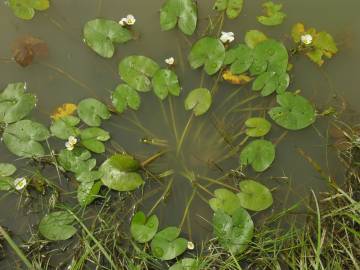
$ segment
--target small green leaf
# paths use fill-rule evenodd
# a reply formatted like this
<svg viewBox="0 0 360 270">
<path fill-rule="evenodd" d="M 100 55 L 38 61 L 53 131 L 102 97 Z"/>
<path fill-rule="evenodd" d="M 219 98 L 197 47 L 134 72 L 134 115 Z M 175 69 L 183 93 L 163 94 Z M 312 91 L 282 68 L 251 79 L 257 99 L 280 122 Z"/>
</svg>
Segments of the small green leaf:
<svg viewBox="0 0 360 270">
<path fill-rule="evenodd" d="M 273 162 L 275 158 L 275 146 L 269 141 L 260 139 L 251 142 L 241 151 L 240 158 L 240 165 L 251 165 L 253 169 L 257 172 L 261 172 L 266 170 Z"/>
<path fill-rule="evenodd" d="M 265 186 L 253 180 L 247 179 L 249 180 L 244 180 L 239 183 L 239 185 L 241 192 L 237 194 L 238 198 L 240 199 L 240 203 L 243 208 L 248 209 L 254 211 L 261 211 L 266 209 L 273 204 L 273 198 L 270 190 Z"/>
<path fill-rule="evenodd" d="M 218 11 L 225 11 L 226 9 L 226 14 L 229 19 L 233 19 L 237 18 L 240 14 L 242 10 L 243 6 L 243 0 L 216 0 L 216 1 L 213 8 Z"/>
<path fill-rule="evenodd" d="M 0 191 L 8 191 L 12 189 L 13 187 L 13 183 L 14 179 L 10 177 L 4 177 L 0 176 Z"/>
<path fill-rule="evenodd" d="M 209 200 L 209 204 L 213 211 L 215 212 L 219 210 L 221 210 L 230 215 L 234 213 L 237 208 L 241 207 L 239 198 L 232 192 L 226 189 L 216 189 L 214 192 L 215 198 L 213 198 Z"/>
<path fill-rule="evenodd" d="M 90 126 L 100 126 L 102 120 L 106 120 L 110 118 L 111 115 L 106 105 L 96 99 L 92 98 L 88 98 L 83 100 L 78 104 L 78 106 L 77 111 L 78 115 L 83 122 Z"/>
<path fill-rule="evenodd" d="M 246 132 L 247 135 L 251 137 L 260 137 L 264 136 L 270 131 L 271 127 L 271 123 L 264 118 L 258 117 L 252 117 L 254 118 L 250 118 L 245 121 L 245 126 L 247 127 Z"/>
<path fill-rule="evenodd" d="M 0 177 L 7 177 L 13 175 L 16 171 L 17 170 L 15 166 L 13 164 L 7 163 L 0 163 Z"/>
<path fill-rule="evenodd" d="M 159 69 L 155 74 L 152 80 L 152 83 L 155 94 L 162 100 L 163 100 L 167 97 L 169 93 L 174 96 L 179 96 L 181 89 L 176 73 L 171 70 L 167 69 Z"/>
<path fill-rule="evenodd" d="M 72 237 L 77 231 L 75 227 L 71 225 L 74 221 L 74 217 L 66 211 L 57 211 L 44 216 L 40 222 L 39 227 L 39 232 L 46 238 L 53 241 L 66 240 Z"/>
<path fill-rule="evenodd" d="M 66 149 L 61 150 L 58 156 L 58 161 L 61 166 L 67 171 L 73 172 L 77 175 L 81 175 L 82 173 L 91 171 L 96 165 L 96 160 L 91 158 L 91 153 L 87 150 L 83 148 L 75 147 L 74 150 L 70 151 Z"/>
<path fill-rule="evenodd" d="M 79 135 L 80 131 L 76 126 L 80 123 L 80 119 L 77 117 L 69 115 L 70 116 L 66 116 L 59 118 L 60 119 L 54 121 L 50 127 L 51 134 L 58 138 L 64 140 L 66 140 L 71 136 L 77 137 Z"/>
<path fill-rule="evenodd" d="M 247 46 L 253 49 L 254 48 L 260 43 L 268 39 L 268 37 L 262 32 L 258 30 L 249 30 L 245 35 L 245 42 Z"/>
<path fill-rule="evenodd" d="M 114 91 L 111 96 L 112 103 L 116 110 L 120 113 L 124 112 L 127 108 L 128 107 L 129 107 L 134 110 L 138 110 L 140 106 L 141 102 L 141 100 L 140 96 L 137 92 L 137 91 L 130 87 L 129 85 L 125 84 L 119 84 Z"/>
<path fill-rule="evenodd" d="M 198 88 L 193 90 L 188 94 L 188 95 L 185 100 L 185 109 L 188 110 L 193 110 L 195 115 L 199 116 L 207 112 L 208 111 L 210 107 L 212 102 L 212 98 L 211 94 L 209 90 L 205 88 Z"/>
<path fill-rule="evenodd" d="M 50 4 L 48 0 L 8 0 L 9 5 L 13 12 L 15 16 L 24 20 L 30 20 L 34 17 L 35 13 L 35 9 L 36 10 L 42 11 L 48 9 Z"/>
<path fill-rule="evenodd" d="M 78 174 L 76 176 L 76 180 L 80 182 L 94 182 L 96 180 L 102 179 L 101 178 L 103 174 L 101 173 L 103 172 L 93 170 L 91 171 L 83 170 L 85 171 L 82 171 Z"/>
<path fill-rule="evenodd" d="M 98 196 L 97 196 L 100 190 L 102 183 L 101 181 L 97 181 L 95 182 L 82 182 L 79 186 L 77 192 L 77 196 L 80 206 L 85 207 L 92 203 Z"/>
<path fill-rule="evenodd" d="M 145 243 L 150 241 L 155 235 L 158 229 L 159 223 L 159 221 L 156 215 L 152 215 L 147 219 L 144 213 L 140 211 L 136 213 L 132 219 L 130 228 L 132 237 L 138 242 L 141 243 Z"/>
<path fill-rule="evenodd" d="M 185 258 L 170 267 L 169 270 L 200 270 L 204 269 L 199 260 L 191 258 Z"/>
<path fill-rule="evenodd" d="M 248 45 L 242 44 L 240 44 L 235 47 L 227 51 L 225 57 L 224 63 L 225 65 L 229 65 L 231 64 L 230 70 L 232 74 L 241 74 L 248 70 L 252 64 L 253 62 L 253 58 L 252 49 L 247 46 Z"/>
<path fill-rule="evenodd" d="M 105 152 L 105 145 L 101 142 L 104 142 L 110 139 L 110 135 L 109 132 L 97 127 L 90 127 L 92 128 L 87 128 L 81 131 L 80 136 L 82 145 L 89 150 L 95 153 L 101 153 Z"/>
<path fill-rule="evenodd" d="M 266 1 L 268 2 L 263 3 L 264 13 L 265 11 L 266 16 L 258 16 L 257 19 L 261 24 L 269 26 L 273 26 L 281 24 L 286 17 L 286 13 L 281 12 L 282 6 L 282 4 L 276 4 L 271 1 Z"/>
</svg>

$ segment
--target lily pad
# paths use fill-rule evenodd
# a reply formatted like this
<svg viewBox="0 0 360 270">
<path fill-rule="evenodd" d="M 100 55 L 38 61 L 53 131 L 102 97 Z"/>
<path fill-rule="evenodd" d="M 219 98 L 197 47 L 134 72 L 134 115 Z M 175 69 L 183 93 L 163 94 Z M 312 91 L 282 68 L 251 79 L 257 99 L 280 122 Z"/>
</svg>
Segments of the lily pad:
<svg viewBox="0 0 360 270">
<path fill-rule="evenodd" d="M 9 5 L 13 12 L 15 16 L 24 20 L 30 20 L 34 17 L 35 13 L 35 10 L 42 11 L 48 9 L 50 5 L 49 0 L 25 0 L 27 1 L 21 0 L 8 0 Z"/>
<path fill-rule="evenodd" d="M 51 134 L 58 138 L 63 140 L 67 140 L 70 136 L 74 136 L 75 137 L 79 135 L 80 131 L 76 126 L 80 123 L 80 119 L 78 117 L 72 116 L 66 116 L 54 121 L 50 127 Z"/>
<path fill-rule="evenodd" d="M 239 254 L 245 251 L 253 236 L 254 229 L 254 225 L 252 220 L 250 216 L 246 210 L 242 208 L 238 208 L 233 214 L 232 216 L 229 215 L 220 210 L 215 213 L 213 219 L 214 233 L 222 247 L 227 250 L 234 254 Z"/>
<path fill-rule="evenodd" d="M 141 102 L 141 99 L 139 94 L 133 88 L 126 84 L 119 84 L 114 91 L 111 96 L 112 103 L 116 110 L 120 113 L 124 112 L 127 108 L 128 107 L 129 107 L 134 110 L 138 110 L 140 106 Z"/>
<path fill-rule="evenodd" d="M 66 211 L 57 211 L 44 216 L 40 222 L 39 227 L 39 232 L 46 238 L 53 241 L 66 240 L 70 238 L 75 234 L 77 230 L 72 224 L 74 222 L 74 218 L 71 214 Z"/>
<path fill-rule="evenodd" d="M 76 147 L 71 151 L 70 151 L 66 149 L 61 150 L 58 156 L 58 161 L 61 166 L 67 171 L 73 172 L 77 175 L 79 175 L 85 172 L 88 172 L 92 170 L 96 165 L 96 160 L 91 158 L 91 153 L 87 150 L 83 148 L 77 147 Z"/>
<path fill-rule="evenodd" d="M 185 258 L 170 267 L 169 270 L 199 270 L 204 269 L 199 261 L 199 260 L 191 258 Z"/>
<path fill-rule="evenodd" d="M 145 214 L 140 211 L 136 213 L 132 219 L 130 228 L 132 237 L 138 242 L 141 243 L 145 243 L 150 241 L 155 235 L 158 229 L 159 223 L 159 221 L 156 215 L 153 215 L 148 218 L 146 218 Z"/>
<path fill-rule="evenodd" d="M 144 56 L 135 55 L 129 56 L 125 58 L 120 62 L 119 67 L 119 72 L 121 79 L 127 83 L 131 87 L 138 91 L 142 92 L 146 92 L 151 90 L 151 79 L 160 68 L 158 64 L 152 59 Z"/>
<path fill-rule="evenodd" d="M 212 102 L 212 98 L 211 94 L 209 90 L 205 88 L 198 88 L 193 90 L 188 94 L 188 95 L 185 100 L 185 109 L 188 110 L 193 110 L 195 115 L 199 116 L 207 112 L 208 111 L 210 107 Z"/>
<path fill-rule="evenodd" d="M 268 37 L 262 32 L 258 30 L 249 30 L 245 35 L 245 42 L 247 46 L 253 49 L 254 48 L 260 43 L 268 39 Z"/>
<path fill-rule="evenodd" d="M 151 246 L 152 254 L 156 257 L 161 260 L 171 260 L 184 253 L 187 248 L 187 240 L 183 238 L 179 238 L 180 233 L 180 229 L 176 227 L 168 227 L 157 233 L 151 242 Z"/>
<path fill-rule="evenodd" d="M 204 37 L 199 40 L 194 44 L 188 57 L 188 61 L 193 69 L 196 69 L 204 65 L 204 69 L 208 75 L 212 75 L 216 73 L 221 67 L 225 58 L 225 50 L 224 46 L 219 39 L 211 37 Z"/>
<path fill-rule="evenodd" d="M 256 172 L 260 172 L 264 171 L 270 167 L 273 162 L 275 158 L 275 146 L 271 142 L 266 140 L 259 139 L 251 142 L 241 151 L 240 158 L 240 165 L 251 165 Z"/>
<path fill-rule="evenodd" d="M 7 191 L 11 189 L 12 188 L 13 178 L 9 176 L 11 176 L 16 172 L 16 168 L 13 164 L 7 163 L 0 163 L 0 191 Z"/>
<path fill-rule="evenodd" d="M 80 171 L 82 172 L 76 175 L 76 180 L 80 182 L 93 182 L 97 180 L 101 179 L 102 175 L 103 175 L 102 172 L 94 170 L 88 171 L 90 170 L 83 170 L 85 171 Z"/>
<path fill-rule="evenodd" d="M 174 96 L 179 96 L 180 94 L 181 89 L 178 78 L 176 74 L 176 73 L 171 70 L 167 69 L 161 69 L 157 71 L 152 79 L 152 83 L 154 92 L 161 100 L 163 100 L 167 97 L 169 93 Z"/>
<path fill-rule="evenodd" d="M 136 172 L 139 167 L 139 162 L 132 157 L 128 155 L 124 154 L 115 154 L 108 159 L 100 166 L 100 170 L 103 174 L 101 179 L 104 185 L 112 189 L 119 191 L 131 191 L 136 189 L 140 186 L 144 184 L 144 182 L 140 174 Z"/>
<path fill-rule="evenodd" d="M 243 6 L 243 0 L 216 0 L 216 1 L 213 8 L 218 11 L 225 11 L 226 9 L 226 14 L 229 19 L 233 19 L 237 18 L 240 14 L 242 10 Z"/>
<path fill-rule="evenodd" d="M 248 70 L 252 64 L 253 62 L 253 58 L 252 49 L 247 46 L 248 45 L 242 44 L 240 44 L 235 47 L 227 51 L 225 57 L 224 64 L 227 65 L 231 65 L 230 69 L 231 73 L 236 74 L 241 74 Z"/>
<path fill-rule="evenodd" d="M 130 31 L 119 24 L 115 21 L 106 19 L 96 19 L 89 21 L 85 24 L 83 32 L 84 36 L 85 43 L 93 50 L 99 55 L 106 58 L 111 58 L 115 52 L 114 43 L 124 43 L 132 39 L 132 35 Z"/>
<path fill-rule="evenodd" d="M 96 99 L 92 98 L 88 98 L 83 100 L 78 104 L 78 106 L 77 111 L 78 115 L 83 122 L 90 126 L 100 126 L 102 120 L 106 120 L 110 118 L 111 115 L 106 105 Z"/>
<path fill-rule="evenodd" d="M 263 96 L 267 96 L 271 94 L 276 91 L 278 94 L 285 92 L 285 91 L 288 87 L 290 82 L 290 78 L 288 74 L 287 73 L 283 73 L 279 74 L 273 71 L 267 71 L 258 76 L 254 82 L 253 81 L 252 89 L 255 91 L 260 91 L 261 89 L 261 95 Z"/>
<path fill-rule="evenodd" d="M 299 95 L 289 92 L 277 95 L 277 102 L 280 106 L 272 108 L 268 113 L 271 118 L 279 125 L 284 128 L 291 130 L 299 130 L 307 127 L 314 123 L 316 119 L 316 114 L 315 109 L 311 103 L 305 98 Z"/>
<path fill-rule="evenodd" d="M 85 207 L 92 203 L 98 196 L 97 196 L 100 190 L 102 184 L 100 180 L 95 182 L 82 182 L 79 186 L 77 192 L 77 198 L 79 202 L 80 206 Z"/>
<path fill-rule="evenodd" d="M 209 204 L 213 211 L 215 212 L 219 210 L 223 211 L 227 214 L 231 215 L 235 212 L 237 208 L 241 207 L 239 197 L 238 199 L 237 195 L 230 191 L 226 189 L 216 189 L 214 192 L 215 198 L 213 198 L 209 200 Z"/>
<path fill-rule="evenodd" d="M 13 83 L 12 84 L 8 84 L 4 91 L 0 95 L 0 122 L 9 123 L 13 123 L 18 121 L 22 119 L 28 115 L 32 110 L 35 106 L 36 102 L 36 97 L 32 94 L 26 92 L 26 83 Z"/>
<path fill-rule="evenodd" d="M 110 135 L 109 132 L 97 127 L 90 127 L 92 128 L 87 128 L 81 131 L 80 136 L 82 145 L 89 150 L 95 153 L 101 153 L 105 152 L 105 145 L 101 142 L 104 142 L 110 139 Z"/>
<path fill-rule="evenodd" d="M 160 21 L 161 29 L 165 31 L 173 29 L 177 24 L 180 29 L 184 34 L 188 35 L 192 35 L 196 29 L 197 21 L 197 5 L 195 1 L 191 0 L 166 0 L 166 1 L 161 8 L 160 13 Z"/>
<path fill-rule="evenodd" d="M 46 127 L 39 123 L 29 120 L 22 120 L 17 122 L 6 127 L 3 134 L 3 140 L 8 149 L 14 154 L 21 157 L 26 157 L 43 156 L 45 153 L 44 149 L 40 142 L 41 142 L 49 138 L 50 134 Z"/>
<path fill-rule="evenodd" d="M 252 117 L 254 118 L 250 118 L 245 121 L 245 126 L 247 127 L 246 131 L 246 135 L 250 136 L 251 137 L 260 137 L 264 136 L 270 131 L 271 127 L 271 123 L 264 118 L 260 117 Z"/>
<path fill-rule="evenodd" d="M 282 4 L 276 4 L 271 1 L 268 1 L 262 4 L 263 7 L 266 15 L 264 16 L 258 16 L 257 18 L 258 22 L 264 25 L 271 26 L 275 26 L 281 24 L 286 17 L 286 13 L 281 12 L 282 6 Z"/>
<path fill-rule="evenodd" d="M 266 209 L 273 204 L 273 198 L 270 190 L 265 186 L 253 180 L 247 179 L 249 180 L 244 180 L 239 183 L 239 185 L 241 192 L 237 194 L 238 198 L 240 199 L 240 203 L 243 208 L 248 209 L 254 211 L 261 211 Z"/>
</svg>

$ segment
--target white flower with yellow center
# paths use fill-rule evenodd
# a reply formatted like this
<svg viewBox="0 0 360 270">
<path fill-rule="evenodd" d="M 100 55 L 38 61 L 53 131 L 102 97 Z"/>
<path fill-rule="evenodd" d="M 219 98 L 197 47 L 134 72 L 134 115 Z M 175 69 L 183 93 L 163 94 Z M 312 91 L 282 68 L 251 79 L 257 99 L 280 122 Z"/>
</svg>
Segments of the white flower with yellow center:
<svg viewBox="0 0 360 270">
<path fill-rule="evenodd" d="M 195 247 L 194 243 L 190 241 L 187 242 L 187 247 L 189 250 L 193 250 Z"/>
<path fill-rule="evenodd" d="M 122 18 L 118 23 L 122 26 L 128 25 L 127 24 L 127 19 L 126 18 Z"/>
<path fill-rule="evenodd" d="M 220 41 L 223 43 L 230 43 L 234 41 L 235 37 L 233 32 L 221 32 Z"/>
<path fill-rule="evenodd" d="M 129 25 L 134 25 L 136 21 L 135 17 L 133 15 L 129 14 L 128 16 L 127 14 L 126 20 L 126 24 Z"/>
<path fill-rule="evenodd" d="M 77 142 L 78 141 L 76 137 L 72 136 L 69 136 L 68 141 L 70 144 L 75 145 Z"/>
<path fill-rule="evenodd" d="M 301 36 L 301 42 L 305 45 L 309 45 L 313 42 L 313 38 L 312 35 L 308 34 L 305 34 Z"/>
<path fill-rule="evenodd" d="M 174 65 L 175 61 L 174 57 L 170 57 L 165 59 L 165 63 L 169 65 Z"/>
<path fill-rule="evenodd" d="M 72 151 L 74 149 L 74 145 L 73 145 L 68 142 L 66 142 L 65 145 L 66 149 L 70 151 Z"/>
<path fill-rule="evenodd" d="M 14 185 L 15 189 L 19 191 L 23 189 L 27 186 L 27 179 L 24 177 L 19 177 L 21 178 L 16 178 L 14 181 Z"/>
</svg>

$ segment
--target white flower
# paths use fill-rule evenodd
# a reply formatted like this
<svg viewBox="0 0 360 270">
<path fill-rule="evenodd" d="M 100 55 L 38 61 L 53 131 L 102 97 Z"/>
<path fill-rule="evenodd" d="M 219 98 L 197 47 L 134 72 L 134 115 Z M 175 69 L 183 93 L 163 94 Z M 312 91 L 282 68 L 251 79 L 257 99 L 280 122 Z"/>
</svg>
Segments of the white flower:
<svg viewBox="0 0 360 270">
<path fill-rule="evenodd" d="M 310 45 L 312 43 L 313 39 L 313 37 L 309 34 L 304 34 L 306 35 L 302 35 L 301 38 L 301 42 L 306 45 Z"/>
<path fill-rule="evenodd" d="M 195 247 L 194 243 L 190 241 L 187 242 L 187 247 L 189 250 L 193 250 Z"/>
<path fill-rule="evenodd" d="M 25 188 L 27 184 L 27 179 L 24 177 L 19 177 L 21 178 L 16 178 L 14 181 L 14 183 L 15 189 L 19 191 Z"/>
<path fill-rule="evenodd" d="M 170 57 L 165 59 L 165 63 L 169 65 L 173 65 L 175 62 L 175 61 L 174 57 Z"/>
<path fill-rule="evenodd" d="M 77 138 L 73 136 L 69 136 L 68 141 L 70 144 L 75 145 L 77 142 Z"/>
<path fill-rule="evenodd" d="M 221 34 L 220 39 L 222 43 L 232 43 L 230 42 L 234 41 L 235 37 L 233 32 L 221 32 Z"/>
<path fill-rule="evenodd" d="M 66 149 L 70 151 L 72 151 L 74 149 L 74 145 L 68 142 L 66 142 L 65 145 Z"/>
<path fill-rule="evenodd" d="M 134 25 L 136 21 L 135 17 L 133 15 L 129 14 L 128 16 L 127 14 L 126 20 L 126 24 L 129 25 Z"/>
<path fill-rule="evenodd" d="M 118 23 L 122 26 L 125 26 L 127 23 L 127 19 L 126 18 L 122 18 Z"/>
</svg>

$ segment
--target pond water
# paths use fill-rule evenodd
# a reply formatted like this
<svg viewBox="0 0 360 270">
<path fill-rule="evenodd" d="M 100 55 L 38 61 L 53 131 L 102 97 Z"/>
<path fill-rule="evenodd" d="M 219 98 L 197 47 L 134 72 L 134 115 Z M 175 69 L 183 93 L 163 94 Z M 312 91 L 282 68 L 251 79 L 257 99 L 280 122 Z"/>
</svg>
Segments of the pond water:
<svg viewBox="0 0 360 270">
<path fill-rule="evenodd" d="M 153 210 L 158 215 L 161 227 L 183 224 L 183 234 L 197 243 L 212 238 L 212 227 L 210 223 L 212 212 L 205 200 L 211 197 L 206 190 L 212 191 L 220 186 L 209 182 L 238 167 L 238 153 L 226 159 L 233 146 L 241 142 L 244 136 L 232 137 L 242 130 L 244 121 L 250 116 L 263 116 L 268 107 L 274 105 L 274 98 L 255 98 L 250 86 L 239 87 L 221 81 L 215 91 L 214 102 L 209 112 L 203 116 L 192 119 L 181 147 L 177 152 L 179 140 L 192 114 L 184 110 L 183 102 L 187 92 L 200 86 L 212 88 L 217 78 L 203 75 L 201 69 L 191 70 L 186 58 L 193 43 L 200 37 L 209 22 L 209 13 L 216 20 L 216 14 L 212 9 L 212 1 L 198 1 L 199 11 L 199 28 L 193 36 L 187 38 L 177 30 L 162 32 L 159 25 L 159 9 L 164 1 L 124 0 L 63 0 L 52 2 L 49 10 L 37 13 L 32 21 L 23 21 L 15 17 L 4 3 L 0 2 L 0 86 L 3 90 L 9 82 L 26 81 L 29 90 L 37 95 L 38 100 L 37 107 L 31 117 L 47 125 L 51 124 L 49 115 L 61 104 L 70 102 L 75 103 L 86 97 L 94 97 L 109 103 L 110 92 L 119 84 L 118 63 L 125 56 L 137 54 L 148 56 L 165 66 L 164 59 L 172 55 L 176 60 L 176 71 L 182 86 L 181 97 L 173 97 L 162 102 L 154 95 L 149 93 L 141 94 L 142 104 L 138 111 L 127 110 L 124 114 L 114 116 L 102 126 L 110 132 L 112 137 L 108 145 L 120 147 L 140 160 L 144 160 L 160 151 L 164 151 L 163 155 L 151 163 L 147 169 L 157 175 L 172 170 L 169 176 L 159 179 L 148 179 L 144 188 L 134 193 L 126 203 L 128 210 L 117 214 L 118 219 L 129 219 L 129 214 L 135 211 L 134 204 L 146 213 Z M 360 77 L 358 73 L 360 33 L 359 0 L 276 1 L 284 4 L 284 11 L 288 16 L 282 25 L 275 27 L 262 26 L 256 20 L 256 16 L 261 14 L 261 0 L 246 1 L 241 16 L 233 21 L 225 20 L 222 30 L 235 32 L 236 42 L 242 42 L 246 30 L 257 29 L 276 39 L 283 41 L 289 49 L 294 46 L 289 35 L 292 25 L 299 21 L 332 34 L 338 43 L 339 53 L 320 68 L 301 55 L 291 59 L 293 66 L 290 90 L 301 89 L 301 94 L 315 103 L 319 112 L 327 108 L 332 104 L 346 104 L 347 108 L 358 110 Z M 328 120 L 320 117 L 313 126 L 300 131 L 283 134 L 284 130 L 274 125 L 268 138 L 274 142 L 278 142 L 276 159 L 270 170 L 260 174 L 254 174 L 248 169 L 245 177 L 256 179 L 273 190 L 274 204 L 272 208 L 256 215 L 255 220 L 260 222 L 261 218 L 307 197 L 312 189 L 318 192 L 326 189 L 326 184 L 298 152 L 298 148 L 302 149 L 322 166 L 330 175 L 341 177 L 341 169 L 337 162 L 335 152 L 329 147 Z M 138 39 L 118 46 L 113 59 L 102 59 L 83 43 L 82 30 L 86 22 L 97 17 L 117 20 L 129 13 L 134 14 L 137 20 L 133 29 L 140 34 Z M 13 193 L 0 196 L 0 224 L 9 229 L 19 244 L 35 232 L 39 220 L 48 210 L 47 201 L 34 193 L 28 199 Z M 49 45 L 49 57 L 37 59 L 30 66 L 23 68 L 11 60 L 11 45 L 15 39 L 26 34 L 30 34 L 43 40 Z M 60 184 L 55 170 L 48 168 L 42 172 L 51 181 L 65 189 L 59 200 L 68 204 L 74 203 L 74 185 L 63 178 Z M 0 162 L 14 162 L 24 174 L 32 169 L 22 160 L 17 159 L 1 144 L 0 149 Z M 14 256 L 8 255 L 0 263 L 0 269 L 13 269 Z M 94 217 L 101 205 L 101 201 L 87 208 L 85 215 Z M 207 189 L 194 189 L 190 179 L 195 179 Z M 51 147 L 57 149 L 63 146 L 58 141 L 50 140 Z M 236 177 L 228 176 L 225 183 L 233 185 Z M 154 145 L 145 143 L 144 139 L 152 140 L 162 145 Z M 166 199 L 153 209 L 157 202 L 165 194 Z M 183 221 L 185 210 L 190 200 L 188 214 Z M 60 256 L 56 261 L 66 261 Z M 105 160 L 107 154 L 98 157 Z M 249 98 L 247 103 L 239 104 Z M 119 199 L 113 193 L 114 200 Z"/>
</svg>

